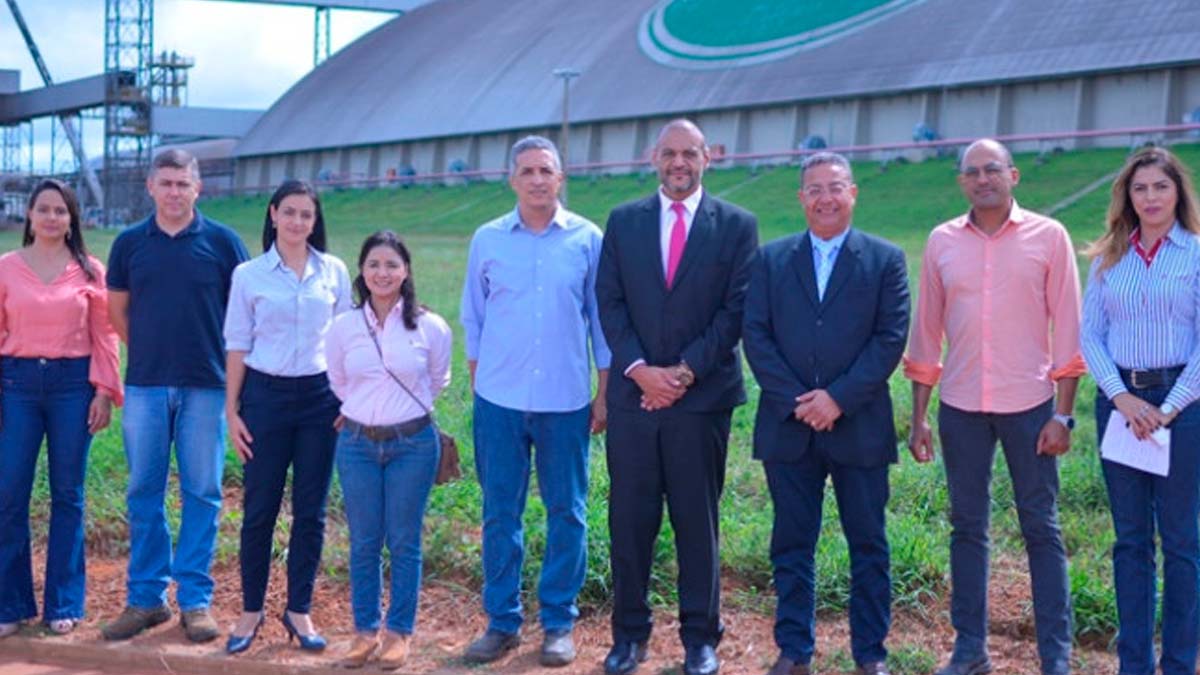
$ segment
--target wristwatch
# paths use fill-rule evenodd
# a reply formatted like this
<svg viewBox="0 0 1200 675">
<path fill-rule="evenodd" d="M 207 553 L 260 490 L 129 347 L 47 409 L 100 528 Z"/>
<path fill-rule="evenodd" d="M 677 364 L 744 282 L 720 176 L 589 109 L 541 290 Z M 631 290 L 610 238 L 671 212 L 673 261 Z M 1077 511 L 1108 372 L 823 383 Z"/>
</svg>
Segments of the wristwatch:
<svg viewBox="0 0 1200 675">
<path fill-rule="evenodd" d="M 1163 403 L 1159 409 L 1163 415 L 1170 416 L 1177 412 L 1176 408 L 1172 404 L 1168 403 Z"/>
<path fill-rule="evenodd" d="M 1061 424 L 1069 431 L 1073 430 L 1075 426 L 1075 419 L 1070 415 L 1057 413 L 1053 415 L 1053 419 Z"/>
</svg>

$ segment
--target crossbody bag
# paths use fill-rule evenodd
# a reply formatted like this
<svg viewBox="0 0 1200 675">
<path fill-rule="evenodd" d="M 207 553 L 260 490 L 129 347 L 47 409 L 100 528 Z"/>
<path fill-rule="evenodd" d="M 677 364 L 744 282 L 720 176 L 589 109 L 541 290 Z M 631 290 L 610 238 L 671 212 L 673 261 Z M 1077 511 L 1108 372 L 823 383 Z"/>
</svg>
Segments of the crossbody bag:
<svg viewBox="0 0 1200 675">
<path fill-rule="evenodd" d="M 434 484 L 444 484 L 460 478 L 462 474 L 457 443 L 453 436 L 441 429 L 432 411 L 404 384 L 402 380 L 387 367 L 377 333 L 371 325 L 366 313 L 368 309 L 368 303 L 364 303 L 362 318 L 379 356 L 381 365 L 388 374 L 421 408 L 430 419 L 433 425 L 439 441 L 441 450 L 438 468 Z"/>
</svg>

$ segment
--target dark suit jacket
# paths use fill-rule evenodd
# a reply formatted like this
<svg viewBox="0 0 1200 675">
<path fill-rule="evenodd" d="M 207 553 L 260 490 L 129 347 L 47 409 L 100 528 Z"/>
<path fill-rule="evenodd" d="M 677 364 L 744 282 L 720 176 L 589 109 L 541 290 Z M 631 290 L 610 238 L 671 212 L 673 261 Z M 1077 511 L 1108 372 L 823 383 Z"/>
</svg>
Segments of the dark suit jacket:
<svg viewBox="0 0 1200 675">
<path fill-rule="evenodd" d="M 835 262 L 823 301 L 818 301 L 810 233 L 796 234 L 763 246 L 754 262 L 745 308 L 744 339 L 747 358 L 761 388 L 754 435 L 754 456 L 761 460 L 796 461 L 807 452 L 818 450 L 835 462 L 851 466 L 870 467 L 897 461 L 897 446 L 888 378 L 899 362 L 906 343 L 909 314 L 907 271 L 903 251 L 885 240 L 851 229 Z M 795 397 L 812 389 L 826 389 L 844 413 L 829 432 L 817 432 L 794 417 Z"/>
<path fill-rule="evenodd" d="M 652 366 L 670 366 L 685 360 L 697 379 L 673 408 L 691 412 L 727 410 L 746 402 L 738 344 L 741 333 L 743 305 L 750 266 L 757 244 L 757 220 L 751 213 L 705 193 L 699 204 L 671 290 L 667 290 L 662 263 L 659 196 L 657 192 L 649 197 L 615 207 L 607 222 L 596 281 L 596 294 L 602 328 L 613 355 L 607 397 L 609 407 L 631 410 L 640 410 L 641 389 L 622 373 L 639 358 Z"/>
</svg>

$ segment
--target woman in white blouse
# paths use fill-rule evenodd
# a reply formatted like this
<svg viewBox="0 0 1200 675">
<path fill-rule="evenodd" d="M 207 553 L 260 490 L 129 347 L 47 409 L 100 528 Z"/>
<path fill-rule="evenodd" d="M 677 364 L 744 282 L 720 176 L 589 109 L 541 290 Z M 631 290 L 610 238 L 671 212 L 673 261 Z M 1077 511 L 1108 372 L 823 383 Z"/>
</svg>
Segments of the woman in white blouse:
<svg viewBox="0 0 1200 675">
<path fill-rule="evenodd" d="M 325 507 L 335 449 L 338 405 L 326 374 L 325 339 L 336 315 L 351 308 L 351 284 L 344 262 L 326 253 L 325 225 L 318 195 L 308 183 L 288 179 L 272 195 L 263 227 L 264 254 L 235 268 L 224 330 L 227 353 L 226 413 L 231 438 L 244 467 L 243 519 L 240 554 L 243 612 L 228 641 L 226 650 L 232 654 L 248 649 L 264 619 L 264 602 L 270 568 L 273 537 L 289 466 L 292 470 L 292 524 L 287 556 L 288 603 L 280 618 L 290 638 L 298 638 L 301 648 L 320 652 L 327 643 L 314 627 L 309 615 L 314 582 L 323 543 Z"/>
<path fill-rule="evenodd" d="M 390 553 L 390 603 L 384 623 L 385 633 L 378 664 L 384 669 L 398 669 L 406 659 L 414 627 L 422 564 L 421 531 L 426 504 L 438 467 L 440 447 L 429 413 L 438 394 L 450 383 L 451 330 L 443 319 L 417 302 L 408 249 L 395 233 L 383 230 L 366 238 L 359 257 L 359 275 L 354 282 L 360 307 L 337 318 L 327 341 L 330 382 L 341 403 L 343 422 L 337 441 L 336 459 L 350 534 L 350 574 L 353 616 L 356 638 L 341 662 L 348 667 L 362 667 L 380 648 L 381 547 L 386 543 Z"/>
</svg>

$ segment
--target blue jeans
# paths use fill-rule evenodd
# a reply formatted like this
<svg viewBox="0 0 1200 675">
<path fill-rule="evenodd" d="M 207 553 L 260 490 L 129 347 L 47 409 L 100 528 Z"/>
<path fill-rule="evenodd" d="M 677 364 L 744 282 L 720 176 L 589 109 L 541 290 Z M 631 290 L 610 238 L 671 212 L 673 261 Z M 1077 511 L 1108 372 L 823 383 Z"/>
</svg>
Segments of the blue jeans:
<svg viewBox="0 0 1200 675">
<path fill-rule="evenodd" d="M 1112 555 L 1119 624 L 1117 644 L 1121 675 L 1150 675 L 1155 672 L 1154 641 L 1156 607 L 1156 569 L 1155 530 L 1160 538 L 1163 559 L 1162 654 L 1159 664 L 1163 675 L 1192 675 L 1196 672 L 1197 646 L 1200 641 L 1200 539 L 1197 520 L 1200 512 L 1200 406 L 1193 404 L 1184 409 L 1171 424 L 1170 468 L 1168 477 L 1159 477 L 1105 460 L 1101 462 L 1108 493 L 1116 537 Z M 1114 405 L 1101 393 L 1096 394 L 1097 429 L 1101 439 Z M 1151 404 L 1160 405 L 1169 388 L 1130 390 Z"/>
<path fill-rule="evenodd" d="M 398 437 L 385 441 L 374 441 L 345 429 L 339 432 L 335 456 L 350 533 L 350 574 L 352 607 L 356 632 L 376 632 L 380 623 L 382 546 L 386 543 L 390 554 L 390 604 L 386 619 L 387 630 L 407 636 L 413 633 L 422 569 L 421 535 L 424 513 L 439 463 L 440 445 L 432 425 L 409 437 Z"/>
<path fill-rule="evenodd" d="M 167 601 L 167 587 L 172 576 L 177 584 L 177 602 L 182 611 L 207 608 L 212 600 L 213 582 L 209 572 L 214 549 L 221 501 L 221 483 L 225 445 L 224 390 L 207 388 L 127 386 L 123 423 L 125 450 L 130 472 L 127 496 L 131 539 L 128 581 L 128 605 L 145 609 L 161 606 Z M 182 499 L 181 524 L 174 554 L 164 506 L 172 442 L 175 448 Z"/>
<path fill-rule="evenodd" d="M 1065 547 L 1058 521 L 1057 498 L 1059 483 L 1056 457 L 1036 454 L 1037 437 L 1054 412 L 1052 399 L 1031 409 L 1015 413 L 965 412 L 942 403 L 938 418 L 951 510 L 951 572 L 952 584 L 951 617 L 956 633 L 953 662 L 970 662 L 986 655 L 986 637 L 988 633 L 987 591 L 990 543 L 988 534 L 991 506 L 990 482 L 996 443 L 1001 442 L 1012 482 L 1019 521 L 1029 562 L 1036 634 L 1042 673 L 1057 675 L 1069 672 L 1072 641 L 1072 614 Z"/>
<path fill-rule="evenodd" d="M 89 358 L 53 359 L 3 357 L 0 361 L 0 543 L 0 622 L 10 623 L 36 616 L 30 548 L 29 505 L 35 472 L 43 437 L 47 437 L 51 509 L 43 601 L 45 621 L 83 618 L 85 592 L 84 505 L 84 479 L 91 436 L 87 428 L 87 412 L 95 391 L 88 381 Z"/>
<path fill-rule="evenodd" d="M 531 464 L 531 445 L 537 447 L 533 458 L 538 476 L 538 489 L 547 511 L 546 547 L 538 590 L 541 623 L 544 631 L 571 630 L 578 615 L 576 599 L 584 581 L 586 570 L 586 501 L 588 488 L 589 406 L 567 413 L 519 411 L 499 406 L 475 395 L 473 424 L 476 468 L 483 492 L 483 606 L 489 618 L 489 630 L 510 634 L 517 633 L 523 621 L 520 587 L 524 548 L 523 515 L 527 497 Z"/>
</svg>

